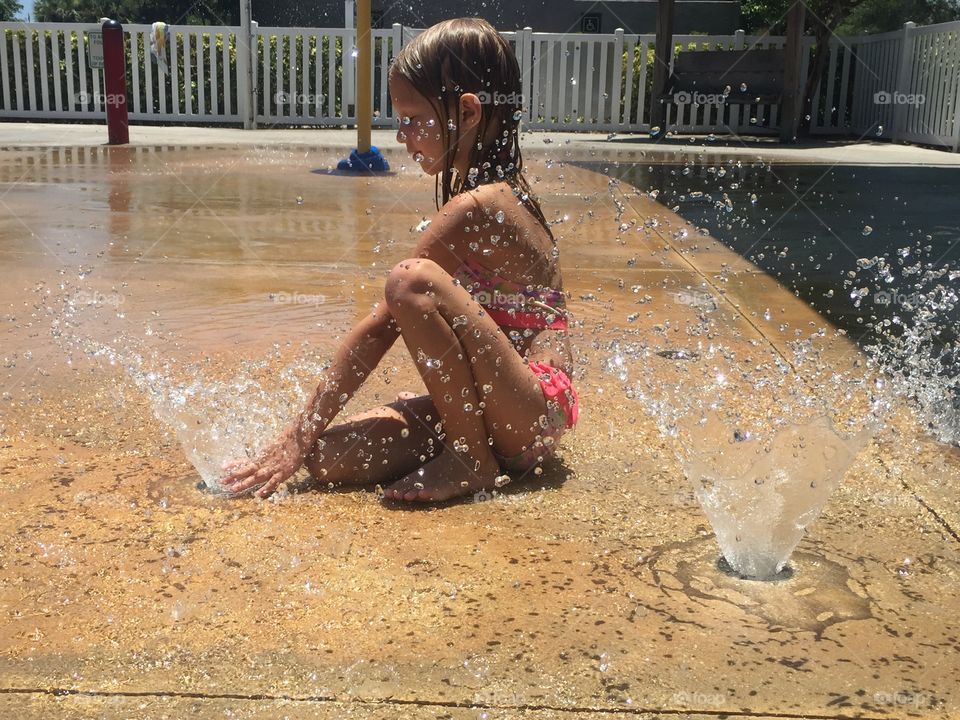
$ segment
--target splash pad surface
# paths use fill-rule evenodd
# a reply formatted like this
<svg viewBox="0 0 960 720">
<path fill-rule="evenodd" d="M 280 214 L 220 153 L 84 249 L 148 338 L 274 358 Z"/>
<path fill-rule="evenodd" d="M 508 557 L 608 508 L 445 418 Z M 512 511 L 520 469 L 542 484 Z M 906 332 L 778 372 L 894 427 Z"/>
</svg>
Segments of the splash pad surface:
<svg viewBox="0 0 960 720">
<path fill-rule="evenodd" d="M 249 372 L 267 381 L 304 351 L 323 358 L 340 334 L 377 298 L 383 279 L 433 205 L 430 184 L 409 173 L 372 181 L 309 172 L 332 164 L 340 150 L 245 148 L 14 149 L 0 153 L 7 216 L 0 228 L 5 375 L 0 437 L 0 504 L 3 714 L 31 716 L 294 715 L 301 717 L 569 717 L 769 715 L 780 717 L 952 717 L 960 710 L 958 647 L 958 456 L 899 421 L 897 443 L 879 439 L 864 450 L 794 554 L 792 575 L 774 583 L 742 582 L 717 568 L 719 550 L 669 442 L 600 367 L 601 353 L 593 346 L 626 332 L 664 338 L 697 309 L 677 296 L 716 287 L 729 336 L 778 346 L 780 322 L 803 328 L 825 322 L 747 262 L 706 237 L 681 252 L 669 248 L 680 218 L 649 200 L 633 197 L 627 212 L 662 220 L 654 239 L 619 241 L 606 177 L 530 155 L 548 217 L 570 216 L 559 228 L 570 308 L 585 323 L 574 332 L 584 417 L 541 476 L 514 483 L 490 500 L 414 510 L 385 507 L 369 488 L 333 492 L 310 485 L 278 502 L 227 501 L 196 491 L 197 472 L 119 367 L 78 354 L 70 365 L 52 337 L 43 297 L 83 291 L 92 302 L 78 313 L 84 331 L 106 340 L 119 335 L 186 365 L 202 362 L 210 378 L 229 378 L 243 360 L 269 359 Z M 403 352 L 396 348 L 347 411 L 385 401 L 420 384 Z M 845 357 L 856 349 L 839 339 L 829 350 Z M 778 315 L 772 327 L 755 317 L 770 306 Z"/>
</svg>

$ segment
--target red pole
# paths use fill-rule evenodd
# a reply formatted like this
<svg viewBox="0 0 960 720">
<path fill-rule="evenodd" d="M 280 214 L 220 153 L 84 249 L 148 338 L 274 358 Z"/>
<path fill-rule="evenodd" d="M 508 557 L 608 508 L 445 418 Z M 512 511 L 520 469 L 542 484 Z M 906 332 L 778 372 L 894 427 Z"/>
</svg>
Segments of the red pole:
<svg viewBox="0 0 960 720">
<path fill-rule="evenodd" d="M 102 26 L 104 65 L 104 82 L 106 98 L 106 110 L 108 129 L 108 144 L 129 144 L 127 99 L 126 86 L 126 59 L 123 30 L 119 22 L 107 19 Z"/>
</svg>

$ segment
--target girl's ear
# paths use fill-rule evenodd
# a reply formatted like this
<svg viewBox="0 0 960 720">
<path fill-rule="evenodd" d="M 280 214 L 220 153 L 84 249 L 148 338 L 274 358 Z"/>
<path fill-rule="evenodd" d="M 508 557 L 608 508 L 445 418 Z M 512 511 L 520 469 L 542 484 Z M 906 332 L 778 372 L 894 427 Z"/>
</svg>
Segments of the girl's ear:
<svg viewBox="0 0 960 720">
<path fill-rule="evenodd" d="M 460 98 L 460 127 L 461 131 L 471 129 L 479 125 L 482 115 L 482 108 L 480 100 L 476 94 L 470 93 L 465 93 Z"/>
</svg>

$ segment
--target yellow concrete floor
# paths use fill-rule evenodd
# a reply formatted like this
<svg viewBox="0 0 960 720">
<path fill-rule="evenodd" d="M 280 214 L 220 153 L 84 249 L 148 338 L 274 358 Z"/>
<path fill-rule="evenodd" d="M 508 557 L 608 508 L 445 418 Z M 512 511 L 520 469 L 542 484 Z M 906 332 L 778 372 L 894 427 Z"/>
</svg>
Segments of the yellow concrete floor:
<svg viewBox="0 0 960 720">
<path fill-rule="evenodd" d="M 77 357 L 70 366 L 50 338 L 50 316 L 36 309 L 82 266 L 93 269 L 88 286 L 122 297 L 122 318 L 106 312 L 85 332 L 134 335 L 151 323 L 179 341 L 168 352 L 182 362 L 208 355 L 213 370 L 227 374 L 243 359 L 261 357 L 279 342 L 275 365 L 295 358 L 302 338 L 321 353 L 377 298 L 384 273 L 410 248 L 411 230 L 433 207 L 432 184 L 406 170 L 382 179 L 345 178 L 310 171 L 330 166 L 338 153 L 285 147 L 198 149 L 96 148 L 0 150 L 0 185 L 7 216 L 0 221 L 2 356 L 6 356 L 0 442 L 0 717 L 639 718 L 957 717 L 960 712 L 959 453 L 926 439 L 902 415 L 864 451 L 793 556 L 793 577 L 773 584 L 737 580 L 717 571 L 718 548 L 667 440 L 601 365 L 610 339 L 663 337 L 695 316 L 676 294 L 696 288 L 719 298 L 718 342 L 756 341 L 767 351 L 784 350 L 792 329 L 827 325 L 808 306 L 707 236 L 679 245 L 670 236 L 684 221 L 626 187 L 624 223 L 658 216 L 656 232 L 619 232 L 607 178 L 530 153 L 548 217 L 570 216 L 558 229 L 574 328 L 582 416 L 542 475 L 524 477 L 489 501 L 410 509 L 380 503 L 372 488 L 331 491 L 305 482 L 281 501 L 226 500 L 196 491 L 197 473 L 118 369 Z M 385 400 L 420 383 L 402 348 L 396 348 L 347 411 Z M 271 293 L 323 295 L 324 303 L 277 305 Z M 827 350 L 838 364 L 858 352 L 839 338 Z M 767 306 L 777 308 L 775 323 L 757 318 Z"/>
</svg>

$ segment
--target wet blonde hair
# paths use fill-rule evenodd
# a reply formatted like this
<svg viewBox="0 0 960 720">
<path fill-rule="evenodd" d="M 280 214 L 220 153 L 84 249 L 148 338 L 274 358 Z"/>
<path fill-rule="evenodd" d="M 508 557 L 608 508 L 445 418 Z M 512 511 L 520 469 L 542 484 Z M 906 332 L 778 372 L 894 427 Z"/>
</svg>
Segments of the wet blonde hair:
<svg viewBox="0 0 960 720">
<path fill-rule="evenodd" d="M 518 136 L 522 99 L 522 88 L 519 66 L 512 48 L 488 22 L 479 18 L 459 18 L 441 22 L 427 29 L 401 49 L 390 70 L 390 78 L 403 77 L 433 106 L 438 116 L 446 166 L 437 179 L 437 205 L 445 204 L 451 197 L 478 185 L 500 181 L 507 182 L 521 201 L 550 233 L 550 227 L 522 172 L 523 165 Z M 482 113 L 477 129 L 477 142 L 470 150 L 467 166 L 472 170 L 466 179 L 459 176 L 452 167 L 452 160 L 461 137 L 456 112 L 464 93 L 471 93 L 480 97 Z"/>
</svg>

